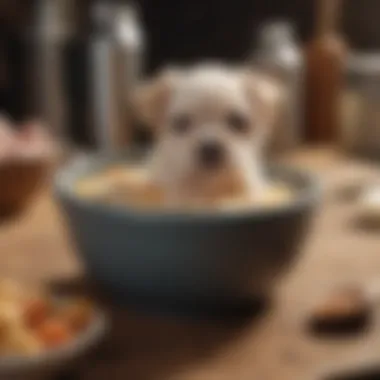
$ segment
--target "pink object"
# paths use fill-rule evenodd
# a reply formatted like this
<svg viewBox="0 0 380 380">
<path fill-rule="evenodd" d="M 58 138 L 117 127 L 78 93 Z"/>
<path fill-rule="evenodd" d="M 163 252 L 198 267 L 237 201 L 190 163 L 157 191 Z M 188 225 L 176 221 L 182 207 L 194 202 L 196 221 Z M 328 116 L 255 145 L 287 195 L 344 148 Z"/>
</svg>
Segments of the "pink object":
<svg viewBox="0 0 380 380">
<path fill-rule="evenodd" d="M 0 118 L 0 163 L 6 160 L 23 159 L 35 159 L 48 158 L 55 153 L 54 144 L 43 125 L 37 121 L 30 121 L 20 126 L 19 131 L 12 127 L 12 122 L 4 118 Z"/>
<path fill-rule="evenodd" d="M 3 116 L 0 116 L 0 159 L 2 159 L 10 155 L 12 151 L 12 147 L 14 139 L 14 137 L 10 120 Z"/>
</svg>

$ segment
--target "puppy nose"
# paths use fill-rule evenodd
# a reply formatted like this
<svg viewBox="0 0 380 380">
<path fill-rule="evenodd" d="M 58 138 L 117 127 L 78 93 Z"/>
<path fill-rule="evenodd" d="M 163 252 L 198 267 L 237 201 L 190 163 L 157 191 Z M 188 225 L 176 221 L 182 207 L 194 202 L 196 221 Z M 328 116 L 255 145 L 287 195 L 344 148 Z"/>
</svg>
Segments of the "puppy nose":
<svg viewBox="0 0 380 380">
<path fill-rule="evenodd" d="M 209 167 L 215 167 L 219 165 L 223 160 L 223 155 L 224 157 L 222 145 L 215 141 L 211 141 L 209 142 L 203 143 L 200 147 L 199 152 L 199 156 L 202 166 Z"/>
</svg>

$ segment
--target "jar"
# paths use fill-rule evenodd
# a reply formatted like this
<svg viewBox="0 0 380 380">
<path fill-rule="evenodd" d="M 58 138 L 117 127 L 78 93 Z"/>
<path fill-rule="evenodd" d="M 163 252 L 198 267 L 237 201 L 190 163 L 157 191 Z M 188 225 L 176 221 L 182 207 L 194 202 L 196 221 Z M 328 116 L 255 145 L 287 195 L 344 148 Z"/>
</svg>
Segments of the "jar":
<svg viewBox="0 0 380 380">
<path fill-rule="evenodd" d="M 360 156 L 380 159 L 380 53 L 367 53 L 365 54 L 355 54 L 350 57 L 347 64 L 347 83 L 342 102 L 342 131 L 341 135 L 343 148 L 347 152 Z"/>
<path fill-rule="evenodd" d="M 288 150 L 297 147 L 301 141 L 302 115 L 302 110 L 304 63 L 303 55 L 298 45 L 294 29 L 291 23 L 282 21 L 265 24 L 259 34 L 258 48 L 254 56 L 253 63 L 259 70 L 271 75 L 278 80 L 283 90 L 283 101 L 280 105 L 279 116 L 273 132 L 273 142 L 272 147 L 276 152 Z"/>
</svg>

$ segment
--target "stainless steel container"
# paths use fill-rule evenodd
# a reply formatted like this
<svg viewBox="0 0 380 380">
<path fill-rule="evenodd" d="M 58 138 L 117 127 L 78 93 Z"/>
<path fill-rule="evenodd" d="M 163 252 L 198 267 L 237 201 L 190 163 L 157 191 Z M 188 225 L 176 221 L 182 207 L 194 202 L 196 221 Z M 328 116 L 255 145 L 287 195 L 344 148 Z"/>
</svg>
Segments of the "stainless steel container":
<svg viewBox="0 0 380 380">
<path fill-rule="evenodd" d="M 75 28 L 73 14 L 75 0 L 39 0 L 37 3 L 37 9 L 35 22 L 35 26 L 32 30 L 33 62 L 33 88 L 32 92 L 34 107 L 34 111 L 52 130 L 55 135 L 63 141 L 67 141 L 66 125 L 67 107 L 66 96 L 64 88 L 63 63 L 63 55 L 65 46 L 75 33 Z"/>
<path fill-rule="evenodd" d="M 141 72 L 142 67 L 144 40 L 136 10 L 130 2 L 98 0 L 87 3 L 74 0 L 38 0 L 33 31 L 33 52 L 35 67 L 33 76 L 35 107 L 34 114 L 43 119 L 69 148 L 81 148 L 109 151 L 121 149 L 128 142 L 131 130 L 129 102 L 131 93 Z"/>
<path fill-rule="evenodd" d="M 97 147 L 106 152 L 110 152 L 124 148 L 131 138 L 131 123 L 130 96 L 141 73 L 143 53 L 143 36 L 136 10 L 133 6 L 121 2 L 97 1 L 93 8 L 92 13 L 94 29 L 89 46 L 91 78 L 90 96 L 92 111 L 92 119 Z"/>
<path fill-rule="evenodd" d="M 277 122 L 273 136 L 273 149 L 276 151 L 282 151 L 294 148 L 300 143 L 302 137 L 301 135 L 303 107 L 302 101 L 303 95 L 302 88 L 303 84 L 304 64 L 304 58 L 297 42 L 294 29 L 291 23 L 283 21 L 265 24 L 262 28 L 259 34 L 258 47 L 253 58 L 253 64 L 261 70 L 273 76 L 278 79 L 284 91 L 283 101 L 280 106 L 278 122 Z"/>
<path fill-rule="evenodd" d="M 371 53 L 367 54 L 354 54 L 349 58 L 347 68 L 347 87 L 343 97 L 342 108 L 343 127 L 342 136 L 342 143 L 345 150 L 356 155 L 380 159 L 380 53 Z"/>
</svg>

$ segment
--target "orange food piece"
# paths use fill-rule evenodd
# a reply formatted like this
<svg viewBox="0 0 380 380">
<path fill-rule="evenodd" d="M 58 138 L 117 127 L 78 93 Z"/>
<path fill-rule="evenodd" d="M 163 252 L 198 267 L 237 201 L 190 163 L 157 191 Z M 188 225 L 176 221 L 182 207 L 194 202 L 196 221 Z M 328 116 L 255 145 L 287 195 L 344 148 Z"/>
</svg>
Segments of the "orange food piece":
<svg viewBox="0 0 380 380">
<path fill-rule="evenodd" d="M 25 322 L 28 327 L 34 328 L 42 324 L 49 317 L 50 309 L 50 305 L 48 301 L 44 299 L 40 298 L 34 298 L 36 299 L 29 300 L 26 304 L 24 308 L 24 313 L 23 317 Z"/>
<path fill-rule="evenodd" d="M 70 341 L 73 337 L 72 331 L 67 324 L 63 321 L 57 318 L 51 318 L 43 323 L 37 330 L 37 335 L 39 339 L 44 346 L 48 348 L 53 348 L 58 347 Z"/>
</svg>

